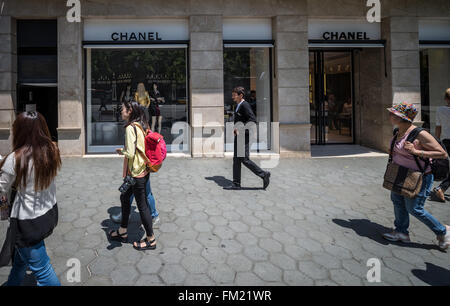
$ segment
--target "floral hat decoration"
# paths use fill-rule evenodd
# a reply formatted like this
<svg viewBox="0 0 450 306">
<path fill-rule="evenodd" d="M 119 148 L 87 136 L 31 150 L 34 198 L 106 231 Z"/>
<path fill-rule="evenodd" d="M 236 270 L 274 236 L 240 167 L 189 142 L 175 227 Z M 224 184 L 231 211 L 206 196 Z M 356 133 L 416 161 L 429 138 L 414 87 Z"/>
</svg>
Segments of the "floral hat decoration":
<svg viewBox="0 0 450 306">
<path fill-rule="evenodd" d="M 417 108 L 413 105 L 415 104 L 410 104 L 406 102 L 403 102 L 399 104 L 387 109 L 390 112 L 404 120 L 408 121 L 409 122 L 413 122 L 418 112 Z"/>
</svg>

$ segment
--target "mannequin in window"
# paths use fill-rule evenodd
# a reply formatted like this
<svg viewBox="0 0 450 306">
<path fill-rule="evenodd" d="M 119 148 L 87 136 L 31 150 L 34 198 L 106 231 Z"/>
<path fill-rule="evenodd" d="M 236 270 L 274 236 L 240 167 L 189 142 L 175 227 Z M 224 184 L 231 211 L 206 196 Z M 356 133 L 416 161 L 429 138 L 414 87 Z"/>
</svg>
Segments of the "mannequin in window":
<svg viewBox="0 0 450 306">
<path fill-rule="evenodd" d="M 121 95 L 120 102 L 129 102 L 131 99 L 131 84 L 128 84 L 126 88 L 126 90 L 122 91 Z"/>
<path fill-rule="evenodd" d="M 145 114 L 147 118 L 148 121 L 149 119 L 148 108 L 150 107 L 151 101 L 149 93 L 146 91 L 144 83 L 143 84 L 142 82 L 138 84 L 136 94 L 135 92 L 134 100 L 144 107 L 145 111 Z"/>
<path fill-rule="evenodd" d="M 158 133 L 161 133 L 162 127 L 162 121 L 163 119 L 161 115 L 159 107 L 159 103 L 165 103 L 165 99 L 161 95 L 161 94 L 158 89 L 158 85 L 155 83 L 153 83 L 153 87 L 150 93 L 150 99 L 151 101 L 150 105 L 149 112 L 152 118 L 151 129 L 153 131 L 155 131 L 155 128 L 156 120 L 158 120 Z"/>
</svg>

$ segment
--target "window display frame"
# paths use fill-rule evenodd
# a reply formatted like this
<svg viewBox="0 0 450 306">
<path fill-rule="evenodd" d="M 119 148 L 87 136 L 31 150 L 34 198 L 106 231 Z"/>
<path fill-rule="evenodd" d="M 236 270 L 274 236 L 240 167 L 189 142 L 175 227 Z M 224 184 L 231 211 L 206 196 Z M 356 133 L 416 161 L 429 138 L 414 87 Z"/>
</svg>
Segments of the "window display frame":
<svg viewBox="0 0 450 306">
<path fill-rule="evenodd" d="M 437 108 L 444 105 L 443 99 L 442 97 L 441 105 L 433 105 L 431 99 L 431 93 L 429 75 L 430 69 L 431 69 L 429 61 L 429 51 L 438 50 L 450 49 L 450 40 L 420 40 L 419 43 L 420 76 L 420 82 L 421 114 L 422 118 L 421 119 L 423 127 L 433 135 L 435 135 L 435 119 L 436 114 L 435 113 Z M 441 92 L 433 93 L 434 94 L 444 96 L 444 92 L 445 88 L 443 88 Z"/>
<path fill-rule="evenodd" d="M 87 155 L 115 154 L 115 148 L 123 148 L 123 144 L 113 145 L 89 145 L 89 131 L 90 123 L 92 119 L 88 110 L 88 103 L 91 98 L 90 97 L 88 91 L 90 87 L 91 77 L 90 64 L 91 66 L 90 50 L 109 49 L 117 50 L 138 49 L 185 49 L 186 75 L 186 124 L 190 127 L 190 109 L 191 105 L 190 96 L 190 78 L 189 45 L 189 41 L 157 41 L 153 42 L 143 41 L 122 42 L 96 41 L 90 41 L 86 42 L 83 42 L 83 57 L 84 63 L 83 67 L 84 85 L 84 95 L 85 99 L 84 104 L 85 153 Z M 190 128 L 187 128 L 184 132 L 186 142 L 183 142 L 183 146 L 181 151 L 177 150 L 175 153 L 191 154 L 192 142 Z M 167 143 L 168 153 L 171 153 L 170 143 Z"/>
<path fill-rule="evenodd" d="M 274 65 L 275 47 L 275 40 L 223 40 L 223 54 L 225 54 L 226 49 L 249 48 L 269 48 L 269 74 L 270 76 L 269 81 L 270 91 L 269 89 L 270 97 L 270 126 L 267 127 L 269 134 L 270 141 L 268 144 L 268 149 L 260 149 L 260 143 L 258 142 L 254 143 L 250 149 L 250 152 L 261 153 L 274 153 L 274 148 L 276 147 L 274 135 L 272 128 L 274 114 L 273 87 L 274 73 L 275 69 Z M 233 152 L 234 148 L 234 143 L 227 143 L 226 133 L 226 129 L 224 125 L 224 153 L 228 153 Z M 225 63 L 223 70 L 225 75 Z M 259 129 L 257 129 L 257 133 L 259 133 Z M 225 83 L 225 77 L 224 79 L 224 85 Z M 229 94 L 231 95 L 231 91 Z M 225 102 L 224 107 L 225 109 Z"/>
</svg>

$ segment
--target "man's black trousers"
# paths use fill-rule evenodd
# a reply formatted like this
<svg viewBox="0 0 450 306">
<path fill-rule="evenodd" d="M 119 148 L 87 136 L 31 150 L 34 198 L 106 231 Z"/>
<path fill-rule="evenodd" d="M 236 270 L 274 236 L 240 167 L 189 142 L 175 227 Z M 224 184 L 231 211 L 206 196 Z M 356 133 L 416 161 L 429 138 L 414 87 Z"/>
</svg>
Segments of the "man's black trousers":
<svg viewBox="0 0 450 306">
<path fill-rule="evenodd" d="M 238 147 L 237 136 L 234 137 L 234 147 L 233 170 L 233 183 L 240 186 L 241 182 L 241 163 L 245 165 L 248 169 L 261 178 L 265 177 L 265 171 L 263 170 L 253 162 L 249 158 L 250 154 L 249 152 L 250 150 L 249 131 L 245 129 L 245 156 L 238 157 Z"/>
</svg>

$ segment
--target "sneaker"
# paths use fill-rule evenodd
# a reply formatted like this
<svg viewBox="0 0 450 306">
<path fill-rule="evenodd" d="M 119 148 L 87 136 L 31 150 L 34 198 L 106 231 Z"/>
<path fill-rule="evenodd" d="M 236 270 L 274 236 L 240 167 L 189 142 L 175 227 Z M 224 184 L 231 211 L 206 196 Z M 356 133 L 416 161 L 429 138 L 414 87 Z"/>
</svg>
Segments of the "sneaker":
<svg viewBox="0 0 450 306">
<path fill-rule="evenodd" d="M 431 200 L 440 202 L 445 203 L 446 201 L 444 193 L 441 188 L 434 188 L 431 194 Z"/>
<path fill-rule="evenodd" d="M 450 227 L 446 225 L 447 231 L 446 235 L 439 236 L 437 237 L 439 244 L 439 249 L 443 251 L 448 249 L 450 246 Z"/>
<path fill-rule="evenodd" d="M 384 239 L 395 242 L 400 241 L 404 243 L 408 243 L 411 242 L 409 235 L 408 235 L 394 231 L 390 233 L 386 233 L 382 235 Z"/>
<path fill-rule="evenodd" d="M 153 228 L 159 228 L 160 224 L 160 219 L 158 215 L 157 217 L 152 220 L 152 224 Z"/>
</svg>

